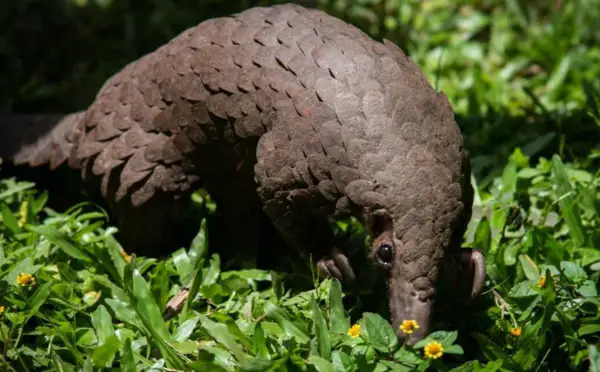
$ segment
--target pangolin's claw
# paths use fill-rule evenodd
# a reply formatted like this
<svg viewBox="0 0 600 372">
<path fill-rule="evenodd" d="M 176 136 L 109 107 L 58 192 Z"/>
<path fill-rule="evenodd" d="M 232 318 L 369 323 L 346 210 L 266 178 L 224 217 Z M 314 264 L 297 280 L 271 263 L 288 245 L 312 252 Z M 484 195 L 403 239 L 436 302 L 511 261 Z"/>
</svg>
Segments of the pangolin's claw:
<svg viewBox="0 0 600 372">
<path fill-rule="evenodd" d="M 480 294 L 484 286 L 486 274 L 486 270 L 484 257 L 480 250 L 474 249 L 464 249 L 461 253 L 461 264 L 465 273 L 468 275 L 471 285 L 471 297 L 474 297 Z"/>
<path fill-rule="evenodd" d="M 351 285 L 355 283 L 355 274 L 346 255 L 336 248 L 334 248 L 329 256 L 321 258 L 317 264 L 320 276 L 324 278 L 336 278 L 342 282 Z"/>
</svg>

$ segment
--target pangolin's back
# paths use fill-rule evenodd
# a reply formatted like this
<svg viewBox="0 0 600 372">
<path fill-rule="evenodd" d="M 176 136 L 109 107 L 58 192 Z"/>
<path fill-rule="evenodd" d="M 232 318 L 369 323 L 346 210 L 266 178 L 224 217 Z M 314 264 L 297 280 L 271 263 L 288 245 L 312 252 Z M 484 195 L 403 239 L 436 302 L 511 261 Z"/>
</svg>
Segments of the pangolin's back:
<svg viewBox="0 0 600 372">
<path fill-rule="evenodd" d="M 386 139 L 398 138 L 403 122 L 412 121 L 418 127 L 406 129 L 409 135 L 419 137 L 418 131 L 431 133 L 432 128 L 422 128 L 423 105 L 435 103 L 436 96 L 418 67 L 408 60 L 396 46 L 375 42 L 356 28 L 322 12 L 287 4 L 270 8 L 254 8 L 233 16 L 209 20 L 185 31 L 166 45 L 130 64 L 106 82 L 83 118 L 74 158 L 82 160 L 94 174 L 102 176 L 105 188 L 109 177 L 119 177 L 120 183 L 115 195 L 118 200 L 131 192 L 134 205 L 139 205 L 151 198 L 156 189 L 184 192 L 199 178 L 198 168 L 210 167 L 217 158 L 196 149 L 210 142 L 228 144 L 237 156 L 230 159 L 223 153 L 223 168 L 238 166 L 233 160 L 253 158 L 255 141 L 267 132 L 275 129 L 276 133 L 263 140 L 296 142 L 301 149 L 289 144 L 279 147 L 288 151 L 284 156 L 278 152 L 276 143 L 264 145 L 263 177 L 275 171 L 282 177 L 298 177 L 301 184 L 323 171 L 319 155 L 334 158 L 328 163 L 352 174 L 346 167 L 357 170 L 361 156 Z M 450 142 L 461 135 L 449 125 L 442 142 Z M 415 107 L 401 107 L 403 117 L 398 117 L 398 107 L 409 101 L 414 102 Z M 407 152 L 408 148 L 370 150 Z M 292 167 L 280 163 L 285 159 Z M 297 165 L 296 172 L 288 172 Z"/>
</svg>

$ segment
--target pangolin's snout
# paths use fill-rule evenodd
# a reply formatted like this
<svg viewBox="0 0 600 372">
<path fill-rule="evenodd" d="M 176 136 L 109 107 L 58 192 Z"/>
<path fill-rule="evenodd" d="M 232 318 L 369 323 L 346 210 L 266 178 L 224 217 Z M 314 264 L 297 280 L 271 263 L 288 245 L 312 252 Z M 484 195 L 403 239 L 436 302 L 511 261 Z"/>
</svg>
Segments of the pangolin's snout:
<svg viewBox="0 0 600 372">
<path fill-rule="evenodd" d="M 429 334 L 433 304 L 433 300 L 430 292 L 416 291 L 412 285 L 403 280 L 399 280 L 394 286 L 392 278 L 390 287 L 389 306 L 391 321 L 394 328 L 400 341 L 404 342 L 408 337 L 407 344 L 412 345 L 424 338 Z"/>
</svg>

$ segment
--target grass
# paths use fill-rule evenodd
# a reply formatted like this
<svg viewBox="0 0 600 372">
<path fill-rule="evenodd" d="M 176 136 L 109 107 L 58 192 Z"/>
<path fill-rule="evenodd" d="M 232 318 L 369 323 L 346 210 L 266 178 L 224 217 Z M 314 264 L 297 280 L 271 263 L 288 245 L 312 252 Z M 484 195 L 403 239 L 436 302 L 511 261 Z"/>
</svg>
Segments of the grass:
<svg viewBox="0 0 600 372">
<path fill-rule="evenodd" d="M 31 183 L 4 180 L 0 181 L 0 201 L 3 223 L 0 227 L 0 284 L 2 313 L 0 317 L 0 363 L 10 370 L 91 370 L 95 368 L 117 366 L 124 370 L 159 370 L 163 367 L 179 370 L 303 370 L 310 366 L 319 371 L 350 370 L 398 371 L 425 370 L 428 365 L 439 370 L 468 371 L 578 370 L 592 361 L 592 370 L 597 372 L 600 361 L 595 344 L 600 334 L 600 302 L 597 285 L 600 268 L 600 251 L 595 247 L 600 237 L 600 177 L 590 171 L 597 162 L 598 153 L 591 154 L 586 164 L 564 164 L 558 156 L 531 164 L 519 149 L 514 152 L 501 174 L 489 188 L 479 190 L 475 204 L 476 213 L 467 232 L 466 244 L 485 250 L 488 273 L 486 304 L 467 321 L 471 336 L 479 345 L 468 355 L 457 342 L 457 330 L 440 330 L 412 348 L 399 344 L 389 323 L 378 313 L 366 312 L 350 317 L 344 305 L 340 282 L 328 280 L 316 284 L 313 290 L 296 293 L 283 287 L 280 274 L 259 270 L 221 271 L 218 255 L 207 256 L 206 231 L 203 225 L 190 247 L 176 252 L 164 260 L 127 256 L 112 236 L 116 229 L 106 226 L 102 212 L 85 212 L 82 205 L 60 214 L 44 208 L 48 194 L 37 192 Z M 167 301 L 183 285 L 190 285 L 190 294 L 183 311 L 166 322 L 161 318 Z M 443 346 L 443 357 L 434 360 L 424 356 L 424 347 L 435 340 Z M 353 324 L 359 324 L 358 338 L 348 334 Z"/>
<path fill-rule="evenodd" d="M 477 192 L 464 245 L 484 250 L 487 270 L 485 291 L 458 325 L 445 324 L 415 347 L 400 345 L 388 320 L 363 301 L 345 294 L 337 281 L 316 282 L 308 291 L 288 284 L 287 273 L 256 270 L 222 270 L 219 256 L 208 253 L 206 228 L 202 226 L 193 242 L 164 259 L 131 256 L 121 250 L 104 212 L 93 205 L 78 204 L 63 212 L 46 207 L 51 196 L 32 183 L 8 177 L 0 180 L 0 369 L 11 371 L 173 370 L 224 371 L 245 370 L 388 371 L 600 371 L 600 298 L 597 293 L 600 270 L 600 153 L 598 149 L 600 126 L 599 72 L 600 64 L 599 1 L 540 2 L 526 8 L 516 1 L 483 0 L 475 2 L 421 1 L 323 1 L 324 8 L 362 27 L 376 38 L 387 37 L 399 43 L 423 67 L 431 82 L 447 93 L 452 101 L 474 163 L 473 184 Z M 186 285 L 190 294 L 182 312 L 164 322 L 163 315 L 167 301 Z M 429 358 L 434 340 L 441 346 L 441 358 Z"/>
</svg>

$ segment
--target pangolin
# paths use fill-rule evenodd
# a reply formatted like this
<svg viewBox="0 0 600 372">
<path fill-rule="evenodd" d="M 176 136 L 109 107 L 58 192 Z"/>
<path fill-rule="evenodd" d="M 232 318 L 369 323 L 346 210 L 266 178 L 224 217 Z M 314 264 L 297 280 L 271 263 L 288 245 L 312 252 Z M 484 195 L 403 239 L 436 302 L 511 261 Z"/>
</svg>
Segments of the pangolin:
<svg viewBox="0 0 600 372">
<path fill-rule="evenodd" d="M 329 219 L 354 216 L 363 223 L 373 240 L 368 256 L 386 276 L 390 321 L 396 330 L 403 320 L 416 320 L 421 326 L 406 340 L 412 344 L 429 334 L 432 312 L 443 271 L 461 279 L 473 296 L 481 291 L 485 274 L 484 259 L 478 250 L 461 249 L 462 238 L 471 215 L 473 192 L 470 182 L 470 165 L 452 108 L 445 94 L 434 90 L 420 69 L 391 41 L 377 42 L 355 27 L 319 10 L 289 4 L 254 8 L 232 15 L 208 20 L 186 30 L 161 47 L 131 63 L 107 80 L 86 110 L 64 115 L 0 116 L 1 157 L 18 165 L 59 167 L 62 163 L 81 171 L 82 179 L 101 192 L 117 218 L 124 248 L 149 255 L 164 251 L 178 223 L 179 211 L 192 190 L 205 187 L 226 217 L 233 235 L 244 229 L 251 234 L 259 214 L 266 215 L 287 244 L 315 258 L 320 272 L 350 284 L 356 277 L 350 261 L 334 239 Z M 398 330 L 399 339 L 407 337 Z"/>
</svg>

